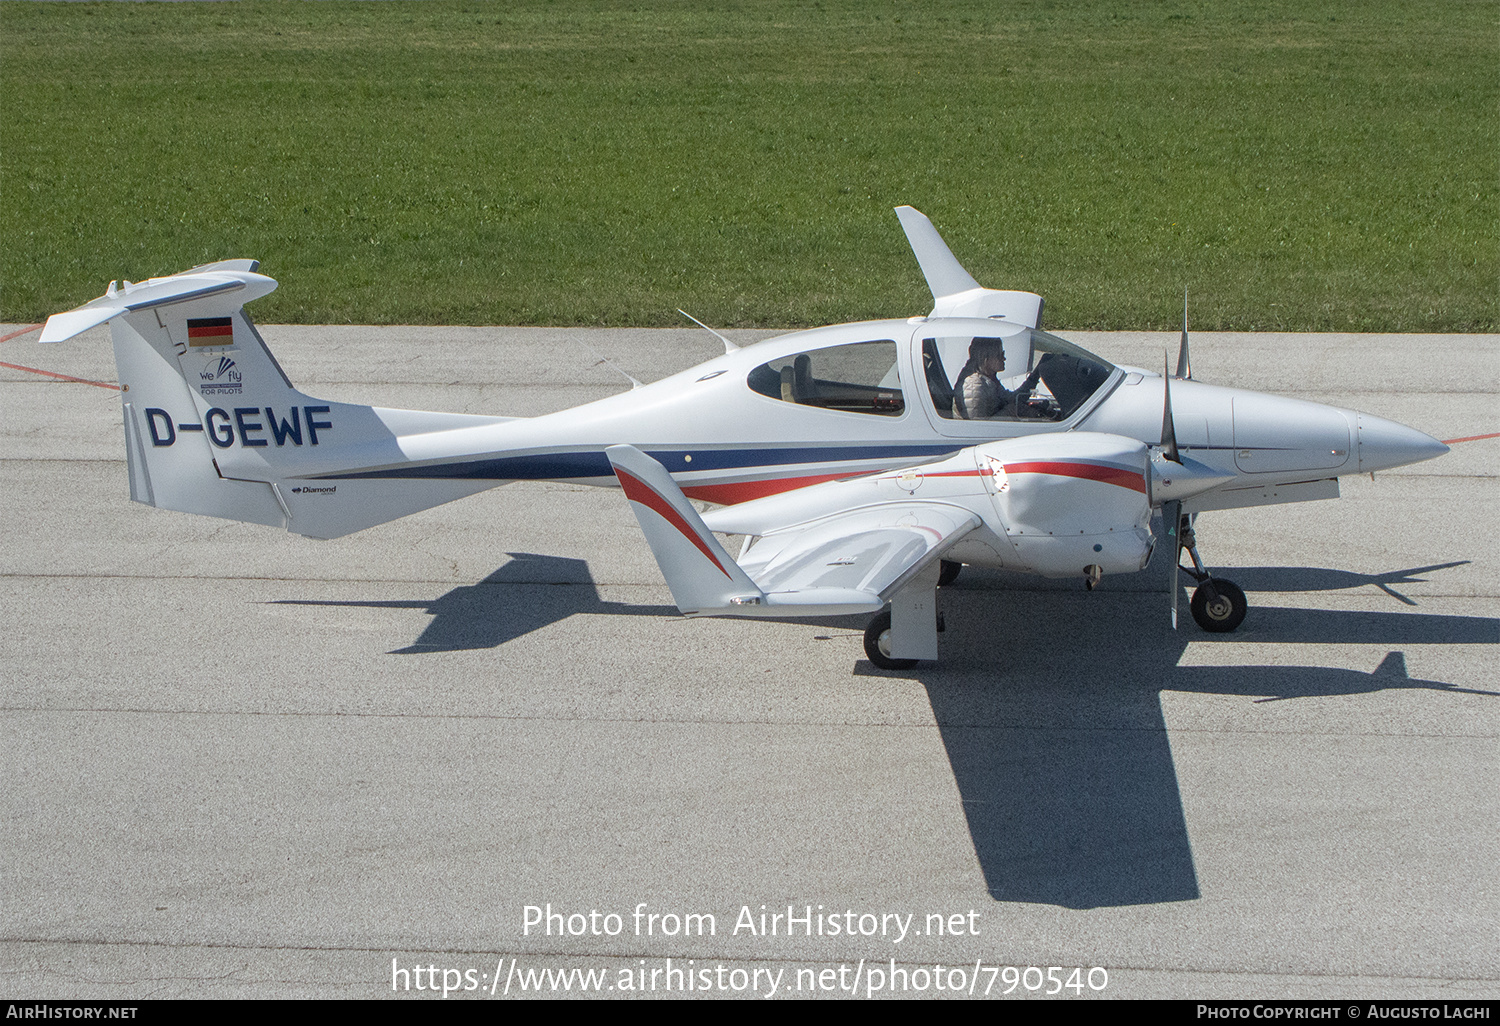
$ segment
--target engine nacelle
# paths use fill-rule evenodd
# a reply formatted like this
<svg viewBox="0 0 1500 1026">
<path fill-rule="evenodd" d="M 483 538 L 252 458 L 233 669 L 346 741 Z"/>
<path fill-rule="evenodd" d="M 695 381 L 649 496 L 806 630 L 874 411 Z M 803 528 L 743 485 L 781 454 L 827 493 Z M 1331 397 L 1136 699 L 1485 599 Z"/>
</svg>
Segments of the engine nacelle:
<svg viewBox="0 0 1500 1026">
<path fill-rule="evenodd" d="M 1094 576 L 1103 573 L 1130 573 L 1145 567 L 1155 542 L 1150 530 L 1149 449 L 1140 441 L 1110 434 L 1068 432 L 1027 437 L 975 446 L 973 452 L 981 474 L 989 484 L 1000 528 L 1015 551 L 1019 567 L 1049 577 Z"/>
</svg>

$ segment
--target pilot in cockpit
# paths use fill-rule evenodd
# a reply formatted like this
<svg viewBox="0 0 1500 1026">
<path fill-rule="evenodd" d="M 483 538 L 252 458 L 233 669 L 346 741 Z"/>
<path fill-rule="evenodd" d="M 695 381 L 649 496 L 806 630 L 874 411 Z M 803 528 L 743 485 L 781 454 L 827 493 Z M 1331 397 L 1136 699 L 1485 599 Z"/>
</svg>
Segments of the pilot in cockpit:
<svg viewBox="0 0 1500 1026">
<path fill-rule="evenodd" d="M 975 337 L 970 344 L 968 360 L 960 374 L 954 390 L 953 407 L 955 416 L 961 419 L 973 420 L 1003 417 L 1013 418 L 1021 416 L 1039 377 L 1039 372 L 1033 371 L 1016 391 L 1006 390 L 997 377 L 1005 368 L 1004 339 L 992 337 Z"/>
</svg>

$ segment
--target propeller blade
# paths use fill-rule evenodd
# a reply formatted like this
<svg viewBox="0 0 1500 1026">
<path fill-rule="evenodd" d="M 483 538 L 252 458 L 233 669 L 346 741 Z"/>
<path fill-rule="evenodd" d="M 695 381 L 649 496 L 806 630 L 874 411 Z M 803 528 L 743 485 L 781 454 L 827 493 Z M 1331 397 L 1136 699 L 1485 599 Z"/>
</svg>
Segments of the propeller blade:
<svg viewBox="0 0 1500 1026">
<path fill-rule="evenodd" d="M 1172 628 L 1175 632 L 1178 628 L 1178 609 L 1180 597 L 1180 559 L 1174 559 L 1171 575 L 1171 591 L 1172 595 L 1171 614 Z"/>
<path fill-rule="evenodd" d="M 1173 631 L 1178 630 L 1178 613 L 1180 585 L 1180 534 L 1181 506 L 1180 501 L 1174 500 L 1163 505 L 1164 525 L 1173 550 L 1172 564 L 1173 568 L 1170 573 L 1171 611 L 1171 622 Z"/>
<path fill-rule="evenodd" d="M 1179 455 L 1172 412 L 1170 393 L 1170 377 L 1167 371 L 1167 357 L 1164 353 L 1164 372 L 1163 376 L 1164 386 L 1163 419 L 1161 442 L 1161 448 L 1164 458 L 1181 465 L 1182 461 Z"/>
<path fill-rule="evenodd" d="M 1184 294 L 1183 325 L 1181 333 L 1180 346 L 1176 371 L 1176 376 L 1181 379 L 1192 379 L 1189 354 L 1188 327 L 1188 293 L 1185 287 Z"/>
</svg>

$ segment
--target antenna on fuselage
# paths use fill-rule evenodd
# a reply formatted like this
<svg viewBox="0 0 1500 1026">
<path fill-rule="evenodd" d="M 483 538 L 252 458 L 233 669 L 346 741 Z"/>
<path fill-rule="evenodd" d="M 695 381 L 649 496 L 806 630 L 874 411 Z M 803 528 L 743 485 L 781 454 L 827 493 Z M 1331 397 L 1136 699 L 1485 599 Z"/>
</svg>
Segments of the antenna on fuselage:
<svg viewBox="0 0 1500 1026">
<path fill-rule="evenodd" d="M 1177 378 L 1191 380 L 1192 376 L 1191 371 L 1189 353 L 1188 322 L 1188 291 L 1185 286 L 1184 294 L 1183 318 L 1179 352 L 1176 373 Z"/>
<path fill-rule="evenodd" d="M 680 308 L 676 311 L 719 339 L 725 345 L 725 354 L 727 355 L 737 351 L 741 348 L 726 337 Z"/>
<path fill-rule="evenodd" d="M 644 383 L 629 374 L 582 340 L 574 338 L 573 340 L 597 358 L 597 362 L 592 366 L 606 365 L 627 379 L 631 384 L 632 390 L 643 387 Z"/>
</svg>

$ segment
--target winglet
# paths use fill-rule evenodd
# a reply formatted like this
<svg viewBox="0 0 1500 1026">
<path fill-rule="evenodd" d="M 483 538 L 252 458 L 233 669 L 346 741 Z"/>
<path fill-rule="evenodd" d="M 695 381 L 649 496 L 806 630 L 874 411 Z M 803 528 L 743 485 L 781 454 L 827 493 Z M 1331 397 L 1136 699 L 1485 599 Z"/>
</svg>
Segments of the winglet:
<svg viewBox="0 0 1500 1026">
<path fill-rule="evenodd" d="M 680 610 L 685 613 L 730 611 L 733 606 L 759 606 L 764 600 L 764 594 L 725 551 L 660 462 L 630 445 L 615 445 L 605 450 Z"/>
<path fill-rule="evenodd" d="M 982 287 L 960 264 L 926 215 L 909 205 L 894 208 L 913 251 L 936 301 Z"/>
<path fill-rule="evenodd" d="M 894 208 L 935 300 L 930 317 L 964 317 L 997 318 L 1034 328 L 1040 328 L 1043 304 L 1042 296 L 1030 292 L 984 288 L 961 266 L 928 218 L 911 206 Z"/>
</svg>

